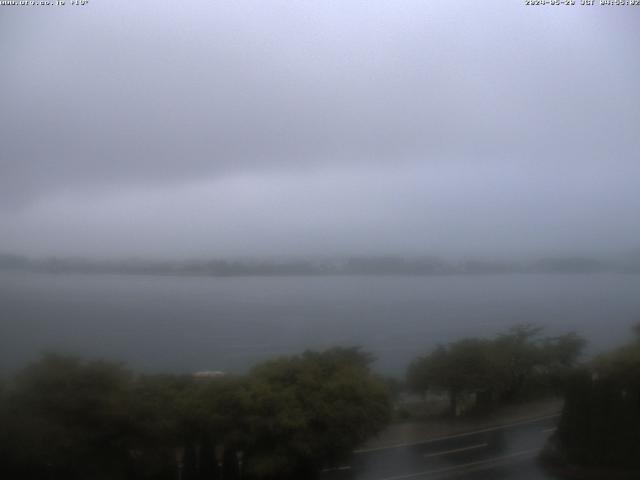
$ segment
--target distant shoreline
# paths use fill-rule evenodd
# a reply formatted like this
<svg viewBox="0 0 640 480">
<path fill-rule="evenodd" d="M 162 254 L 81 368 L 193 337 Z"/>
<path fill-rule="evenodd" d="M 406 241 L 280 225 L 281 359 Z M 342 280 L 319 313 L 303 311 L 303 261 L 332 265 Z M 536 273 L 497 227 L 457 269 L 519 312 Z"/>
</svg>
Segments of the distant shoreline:
<svg viewBox="0 0 640 480">
<path fill-rule="evenodd" d="M 448 261 L 432 257 L 355 257 L 315 260 L 207 260 L 161 261 L 136 259 L 122 260 L 95 260 L 80 258 L 58 258 L 34 259 L 21 256 L 0 254 L 0 271 L 20 271 L 36 273 L 74 273 L 167 276 L 228 277 L 337 276 L 425 276 L 527 274 L 601 274 L 606 273 L 629 274 L 640 274 L 640 259 L 634 257 L 629 259 L 605 260 L 583 257 L 551 257 L 528 261 L 502 261 L 478 259 L 455 261 Z"/>
</svg>

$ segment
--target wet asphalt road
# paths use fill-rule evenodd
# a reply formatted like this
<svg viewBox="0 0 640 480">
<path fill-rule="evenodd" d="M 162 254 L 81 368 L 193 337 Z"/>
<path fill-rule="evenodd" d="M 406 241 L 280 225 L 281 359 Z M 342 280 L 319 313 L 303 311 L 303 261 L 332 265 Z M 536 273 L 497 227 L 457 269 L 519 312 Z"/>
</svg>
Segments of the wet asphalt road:
<svg viewBox="0 0 640 480">
<path fill-rule="evenodd" d="M 321 480 L 410 480 L 454 478 L 468 480 L 491 479 L 546 480 L 556 478 L 545 472 L 538 465 L 536 459 L 548 437 L 552 434 L 559 416 L 548 416 L 539 418 L 447 437 L 420 443 L 394 446 L 355 452 L 350 463 L 322 473 Z"/>
</svg>

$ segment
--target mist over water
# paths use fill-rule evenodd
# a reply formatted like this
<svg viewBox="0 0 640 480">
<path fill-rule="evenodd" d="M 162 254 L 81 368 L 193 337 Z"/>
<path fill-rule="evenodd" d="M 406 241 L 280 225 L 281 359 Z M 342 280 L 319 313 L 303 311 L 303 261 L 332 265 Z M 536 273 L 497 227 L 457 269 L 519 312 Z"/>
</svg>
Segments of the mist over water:
<svg viewBox="0 0 640 480">
<path fill-rule="evenodd" d="M 574 330 L 588 338 L 590 354 L 620 343 L 631 335 L 630 327 L 640 314 L 640 276 L 619 274 L 545 274 L 453 275 L 433 277 L 393 276 L 248 277 L 220 278 L 116 275 L 11 273 L 0 273 L 0 304 L 3 310 L 0 337 L 0 367 L 9 372 L 36 358 L 39 352 L 50 350 L 121 361 L 136 369 L 153 372 L 192 372 L 200 370 L 244 371 L 257 362 L 274 356 L 339 345 L 360 345 L 377 357 L 376 369 L 387 374 L 402 375 L 408 362 L 437 344 L 469 336 L 488 336 L 504 331 L 516 323 L 532 322 L 545 326 L 549 335 Z"/>
<path fill-rule="evenodd" d="M 620 254 L 640 248 L 638 177 L 640 173 L 637 80 L 640 70 L 637 8 L 527 8 L 522 1 L 396 2 L 366 0 L 309 2 L 191 2 L 186 6 L 155 1 L 94 1 L 82 8 L 4 8 L 0 19 L 5 87 L 0 92 L 0 254 L 102 258 L 204 258 L 348 255 L 526 256 Z"/>
<path fill-rule="evenodd" d="M 640 467 L 639 424 L 640 318 L 640 134 L 640 17 L 637 2 L 529 2 L 522 0 L 314 0 L 210 1 L 93 0 L 0 3 L 0 477 L 22 479 L 277 479 L 370 480 L 428 477 L 547 479 L 536 462 L 542 449 L 579 476 L 575 466 L 617 462 Z M 561 422 L 557 422 L 561 399 L 538 411 L 537 400 L 566 393 Z M 361 456 L 363 446 L 375 436 L 386 448 Z M 575 444 L 555 444 L 573 423 Z M 616 368 L 606 371 L 605 351 Z"/>
</svg>

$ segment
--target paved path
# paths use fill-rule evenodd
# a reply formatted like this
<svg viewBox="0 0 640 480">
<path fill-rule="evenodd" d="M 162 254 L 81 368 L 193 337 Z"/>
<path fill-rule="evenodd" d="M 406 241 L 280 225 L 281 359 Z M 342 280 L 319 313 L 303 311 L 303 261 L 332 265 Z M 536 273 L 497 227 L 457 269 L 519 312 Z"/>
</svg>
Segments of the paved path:
<svg viewBox="0 0 640 480">
<path fill-rule="evenodd" d="M 426 441 L 363 449 L 355 452 L 350 464 L 322 472 L 322 480 L 417 480 L 454 478 L 468 480 L 475 479 L 504 479 L 539 480 L 553 478 L 541 471 L 535 460 L 542 447 L 555 428 L 559 415 L 551 414 L 498 426 L 488 427 L 464 433 L 460 433 Z"/>
<path fill-rule="evenodd" d="M 393 445 L 403 443 L 419 443 L 424 441 L 464 432 L 480 430 L 491 426 L 515 423 L 525 418 L 543 417 L 561 411 L 563 403 L 561 399 L 552 398 L 520 404 L 504 406 L 489 414 L 478 417 L 469 417 L 454 419 L 443 417 L 432 417 L 425 421 L 401 422 L 392 424 L 375 437 L 370 439 L 362 448 L 369 448 Z"/>
</svg>

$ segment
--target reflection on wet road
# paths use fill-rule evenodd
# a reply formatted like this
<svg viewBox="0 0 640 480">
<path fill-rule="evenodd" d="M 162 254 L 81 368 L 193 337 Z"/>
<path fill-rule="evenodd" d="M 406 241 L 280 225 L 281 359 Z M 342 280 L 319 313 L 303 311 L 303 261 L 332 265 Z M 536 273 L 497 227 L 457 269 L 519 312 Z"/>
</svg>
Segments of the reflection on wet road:
<svg viewBox="0 0 640 480">
<path fill-rule="evenodd" d="M 502 479 L 541 480 L 554 478 L 542 470 L 537 464 L 536 459 L 544 444 L 554 429 L 558 416 L 553 415 L 480 430 L 468 433 L 455 435 L 419 443 L 356 451 L 349 465 L 343 465 L 334 469 L 324 471 L 321 478 L 325 480 L 410 480 L 449 478 L 466 479 Z"/>
</svg>

